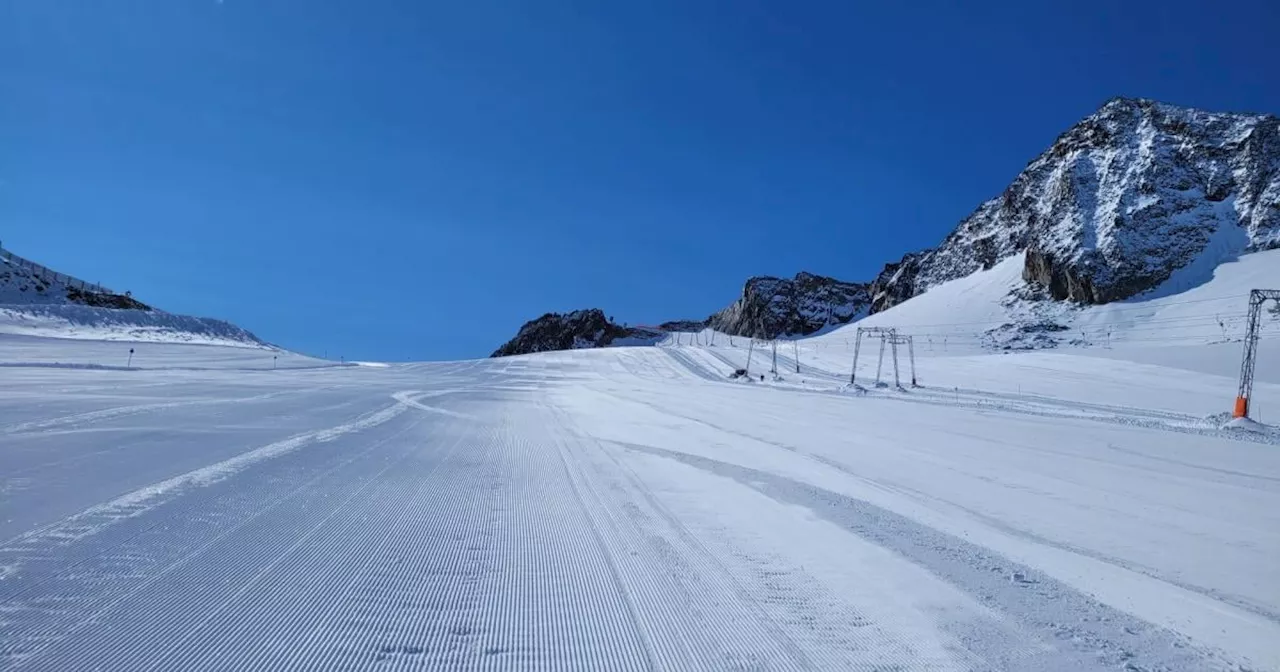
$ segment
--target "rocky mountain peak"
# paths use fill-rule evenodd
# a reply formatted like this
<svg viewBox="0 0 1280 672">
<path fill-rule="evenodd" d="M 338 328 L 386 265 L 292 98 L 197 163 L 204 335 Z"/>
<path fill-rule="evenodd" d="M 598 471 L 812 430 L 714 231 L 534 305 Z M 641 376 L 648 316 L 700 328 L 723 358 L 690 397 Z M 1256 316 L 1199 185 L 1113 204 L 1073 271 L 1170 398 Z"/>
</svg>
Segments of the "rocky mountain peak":
<svg viewBox="0 0 1280 672">
<path fill-rule="evenodd" d="M 830 325 L 844 324 L 866 313 L 870 302 L 867 284 L 846 282 L 806 272 L 799 272 L 791 279 L 768 276 L 758 276 L 748 279 L 739 298 L 729 306 L 708 318 L 706 324 L 714 329 L 731 334 L 767 338 L 783 335 L 808 335 Z"/>
<path fill-rule="evenodd" d="M 599 309 L 594 308 L 563 313 L 548 313 L 524 324 L 515 337 L 495 351 L 491 356 L 496 357 L 556 350 L 602 347 L 610 345 L 619 339 L 629 338 L 638 341 L 655 340 L 661 336 L 661 332 L 638 328 L 629 328 L 616 324 Z"/>
<path fill-rule="evenodd" d="M 1096 304 L 1127 298 L 1154 288 L 1202 254 L 1236 254 L 1280 245 L 1280 120 L 1270 115 L 1213 113 L 1141 99 L 1116 98 L 1063 133 L 1043 154 L 1033 160 L 1001 195 L 980 205 L 935 249 L 909 255 L 899 265 L 914 272 L 901 273 L 897 280 L 886 280 L 876 289 L 885 297 L 872 308 L 880 311 L 938 284 L 982 270 L 1013 255 L 1026 255 L 1025 279 L 1048 288 L 1054 297 Z"/>
</svg>

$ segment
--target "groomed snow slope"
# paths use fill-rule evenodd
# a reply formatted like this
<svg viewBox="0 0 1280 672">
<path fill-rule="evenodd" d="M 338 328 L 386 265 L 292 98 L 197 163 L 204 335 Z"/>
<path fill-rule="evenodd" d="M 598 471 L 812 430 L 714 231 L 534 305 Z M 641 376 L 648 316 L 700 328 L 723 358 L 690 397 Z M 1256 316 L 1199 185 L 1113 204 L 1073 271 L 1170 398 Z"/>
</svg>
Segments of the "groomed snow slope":
<svg viewBox="0 0 1280 672">
<path fill-rule="evenodd" d="M 1271 434 L 1223 430 L 1190 415 L 1154 410 L 1169 390 L 1182 390 L 1173 405 L 1219 407 L 1216 391 L 1183 389 L 1193 371 L 1144 365 L 1145 396 L 1126 405 L 1101 406 L 1079 361 L 1118 365 L 1086 354 L 1034 363 L 1034 378 L 1056 384 L 1057 400 L 982 391 L 853 392 L 823 379 L 732 383 L 722 374 L 742 349 L 721 346 L 601 349 L 456 363 L 252 371 L 226 348 L 150 345 L 145 371 L 21 365 L 86 358 L 86 342 L 1 338 L 0 400 L 0 668 L 17 670 L 608 669 L 1280 670 L 1280 454 Z M 984 357 L 1007 388 L 1026 376 L 1016 362 L 1033 354 Z"/>
</svg>

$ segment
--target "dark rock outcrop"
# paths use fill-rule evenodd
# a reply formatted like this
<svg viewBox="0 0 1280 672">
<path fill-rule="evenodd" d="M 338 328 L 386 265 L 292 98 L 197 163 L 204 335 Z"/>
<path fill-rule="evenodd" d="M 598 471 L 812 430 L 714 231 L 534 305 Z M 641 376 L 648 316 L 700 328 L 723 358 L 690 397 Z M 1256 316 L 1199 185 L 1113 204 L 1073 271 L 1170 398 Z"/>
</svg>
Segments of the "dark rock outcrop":
<svg viewBox="0 0 1280 672">
<path fill-rule="evenodd" d="M 497 357 L 548 351 L 601 347 L 609 345 L 622 338 L 632 338 L 638 341 L 656 340 L 662 336 L 662 332 L 639 328 L 627 328 L 614 323 L 599 309 L 586 309 L 563 314 L 548 313 L 523 325 L 516 336 L 490 355 Z"/>
<path fill-rule="evenodd" d="M 74 287 L 68 287 L 66 291 L 67 301 L 95 307 L 149 311 L 153 309 L 148 305 L 134 299 L 131 295 L 102 292 L 83 291 Z"/>
<path fill-rule="evenodd" d="M 1070 300 L 1082 303 L 1100 303 L 1100 298 L 1095 291 L 1089 278 L 1081 276 L 1073 266 L 1055 263 L 1052 254 L 1030 249 L 1025 252 L 1024 268 L 1022 276 L 1025 281 L 1037 284 L 1047 289 L 1052 298 L 1059 300 Z"/>
<path fill-rule="evenodd" d="M 826 326 L 843 324 L 866 314 L 870 301 L 867 284 L 838 281 L 832 278 L 801 272 L 792 279 L 763 276 L 753 277 L 746 282 L 741 296 L 731 305 L 708 318 L 706 325 L 728 334 L 765 338 L 811 334 Z"/>
</svg>

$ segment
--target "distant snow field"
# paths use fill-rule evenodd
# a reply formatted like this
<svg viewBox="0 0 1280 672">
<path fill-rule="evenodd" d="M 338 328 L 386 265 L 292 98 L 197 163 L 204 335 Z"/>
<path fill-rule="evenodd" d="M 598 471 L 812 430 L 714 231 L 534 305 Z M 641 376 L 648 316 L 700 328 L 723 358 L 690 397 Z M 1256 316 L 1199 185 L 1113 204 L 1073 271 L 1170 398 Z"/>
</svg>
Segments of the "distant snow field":
<svg viewBox="0 0 1280 672">
<path fill-rule="evenodd" d="M 1018 268 L 1005 264 L 944 285 L 857 324 L 775 346 L 709 332 L 668 338 L 654 347 L 622 347 L 434 364 L 335 363 L 264 347 L 58 339 L 0 332 L 0 670 L 634 669 L 1167 670 L 1280 670 L 1280 433 L 1280 350 L 1274 314 L 1266 315 L 1251 422 L 1231 421 L 1247 289 L 1277 284 L 1275 251 L 1229 262 L 1175 294 L 1092 308 L 1034 307 L 1016 297 Z M 894 326 L 915 339 L 916 388 L 907 353 L 900 353 L 901 389 L 892 385 L 892 363 L 866 342 L 851 386 L 852 340 L 858 325 Z M 1047 321 L 1061 326 L 1052 349 L 1002 351 L 1004 334 Z"/>
</svg>

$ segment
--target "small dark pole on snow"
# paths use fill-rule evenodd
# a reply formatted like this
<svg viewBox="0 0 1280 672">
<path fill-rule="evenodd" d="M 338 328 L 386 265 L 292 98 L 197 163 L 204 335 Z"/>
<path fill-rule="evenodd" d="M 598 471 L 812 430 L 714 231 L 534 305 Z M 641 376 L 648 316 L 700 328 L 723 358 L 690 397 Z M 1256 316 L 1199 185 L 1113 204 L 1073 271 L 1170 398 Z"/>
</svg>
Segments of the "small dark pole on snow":
<svg viewBox="0 0 1280 672">
<path fill-rule="evenodd" d="M 134 353 L 134 348 L 130 348 L 129 351 L 127 367 L 131 367 L 131 363 L 132 357 Z"/>
<path fill-rule="evenodd" d="M 273 355 L 273 370 L 275 370 L 277 366 L 277 355 Z"/>
<path fill-rule="evenodd" d="M 794 356 L 796 368 L 796 373 L 799 374 L 800 372 L 800 365 L 798 357 L 798 344 L 796 340 L 793 340 L 793 346 Z"/>
</svg>

